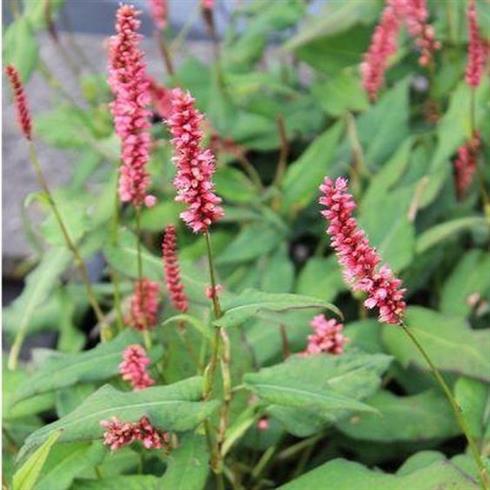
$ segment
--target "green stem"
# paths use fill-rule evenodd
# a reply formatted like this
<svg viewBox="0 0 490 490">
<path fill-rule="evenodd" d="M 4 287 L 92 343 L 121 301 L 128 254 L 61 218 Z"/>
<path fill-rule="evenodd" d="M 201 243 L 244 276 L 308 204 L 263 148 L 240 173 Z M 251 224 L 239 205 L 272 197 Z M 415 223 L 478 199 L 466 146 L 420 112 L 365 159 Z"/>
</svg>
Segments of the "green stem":
<svg viewBox="0 0 490 490">
<path fill-rule="evenodd" d="M 123 330 L 124 324 L 122 309 L 121 304 L 122 304 L 120 286 L 119 273 L 111 266 L 111 277 L 114 287 L 114 307 L 116 312 L 117 324 L 119 331 Z M 114 210 L 112 224 L 112 245 L 117 246 L 119 236 L 119 222 L 120 218 L 119 213 L 119 205 L 118 182 L 116 178 L 116 187 L 114 197 L 115 197 L 114 204 Z"/>
<path fill-rule="evenodd" d="M 470 434 L 468 427 L 460 406 L 454 397 L 449 387 L 442 376 L 440 372 L 434 364 L 431 359 L 414 334 L 405 324 L 401 324 L 402 329 L 408 336 L 414 344 L 429 366 L 436 380 L 440 386 L 449 402 L 453 410 L 456 419 L 467 440 L 473 457 L 479 471 L 479 477 L 482 489 L 485 490 L 490 490 L 490 481 L 487 469 L 482 459 L 477 446 Z"/>
</svg>

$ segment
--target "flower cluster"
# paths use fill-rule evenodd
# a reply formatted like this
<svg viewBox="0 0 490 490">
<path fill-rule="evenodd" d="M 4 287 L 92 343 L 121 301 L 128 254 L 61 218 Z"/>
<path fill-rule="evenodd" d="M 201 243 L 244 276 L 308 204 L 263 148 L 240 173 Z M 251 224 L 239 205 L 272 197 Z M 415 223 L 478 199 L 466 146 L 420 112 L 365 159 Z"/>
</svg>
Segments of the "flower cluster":
<svg viewBox="0 0 490 490">
<path fill-rule="evenodd" d="M 181 279 L 177 254 L 176 235 L 176 231 L 174 226 L 170 225 L 166 227 L 162 244 L 162 252 L 166 282 L 172 303 L 175 308 L 183 313 L 187 312 L 188 306 L 188 302 Z"/>
<path fill-rule="evenodd" d="M 155 25 L 158 29 L 163 30 L 167 26 L 168 8 L 167 0 L 149 0 L 150 6 L 150 11 Z"/>
<path fill-rule="evenodd" d="M 324 315 L 317 315 L 312 320 L 310 324 L 314 331 L 314 334 L 308 336 L 308 344 L 305 353 L 308 355 L 322 353 L 329 353 L 337 355 L 342 353 L 345 345 L 349 340 L 342 334 L 343 324 L 338 322 L 334 319 L 327 320 Z"/>
<path fill-rule="evenodd" d="M 474 175 L 477 169 L 478 154 L 481 146 L 480 134 L 479 132 L 475 132 L 472 139 L 464 145 L 459 148 L 457 153 L 457 157 L 454 163 L 456 192 L 459 199 L 463 198 L 467 190 L 470 186 L 473 180 Z"/>
<path fill-rule="evenodd" d="M 223 209 L 219 205 L 221 200 L 214 192 L 214 185 L 212 181 L 212 177 L 215 171 L 215 159 L 210 150 L 204 150 L 200 147 L 203 134 L 200 125 L 203 118 L 202 114 L 194 107 L 194 100 L 189 93 L 177 88 L 172 91 L 172 114 L 167 123 L 173 137 L 172 142 L 174 146 L 174 162 L 177 168 L 177 174 L 174 181 L 177 192 L 176 200 L 188 204 L 187 210 L 181 213 L 181 217 L 188 226 L 195 232 L 206 232 L 211 224 L 223 216 Z"/>
<path fill-rule="evenodd" d="M 375 100 L 378 92 L 384 82 L 385 74 L 390 56 L 394 55 L 397 50 L 397 39 L 402 23 L 405 23 L 410 34 L 414 39 L 416 45 L 420 52 L 419 63 L 423 66 L 427 66 L 430 62 L 435 51 L 440 48 L 440 44 L 435 38 L 434 28 L 428 22 L 428 12 L 426 0 L 387 0 L 379 22 L 374 31 L 369 49 L 365 54 L 361 68 L 362 83 L 371 100 Z"/>
<path fill-rule="evenodd" d="M 139 47 L 141 36 L 136 32 L 140 25 L 138 18 L 138 13 L 132 5 L 121 5 L 117 11 L 116 24 L 116 35 L 111 38 L 109 48 L 109 75 L 108 82 L 116 99 L 110 104 L 116 132 L 121 140 L 122 164 L 120 171 L 119 188 L 119 195 L 122 202 L 130 202 L 137 207 L 144 204 L 150 180 L 146 167 L 149 157 L 150 140 L 149 127 L 149 117 L 150 113 L 147 107 L 150 101 L 146 71 L 143 54 Z"/>
<path fill-rule="evenodd" d="M 117 417 L 113 417 L 109 420 L 104 420 L 99 423 L 105 430 L 103 438 L 105 445 L 109 446 L 111 450 L 116 450 L 128 445 L 138 440 L 141 441 L 146 449 L 157 449 L 168 446 L 170 442 L 170 437 L 167 432 L 163 432 L 153 427 L 147 417 L 142 417 L 137 423 L 120 421 Z"/>
<path fill-rule="evenodd" d="M 395 324 L 401 323 L 406 307 L 404 300 L 404 294 L 405 290 L 400 288 L 402 282 L 397 279 L 386 265 L 377 269 L 381 260 L 375 249 L 370 246 L 364 231 L 360 229 L 352 213 L 356 205 L 348 190 L 347 179 L 339 178 L 334 181 L 327 177 L 319 188 L 322 194 L 319 203 L 327 208 L 321 213 L 330 223 L 327 232 L 331 238 L 331 245 L 336 252 L 340 263 L 343 267 L 345 277 L 355 290 L 362 291 L 368 294 L 364 304 L 369 309 L 376 307 L 379 309 L 379 320 L 386 323 Z"/>
<path fill-rule="evenodd" d="M 405 2 L 405 19 L 408 30 L 420 52 L 419 63 L 422 66 L 426 66 L 431 62 L 434 52 L 439 49 L 441 45 L 435 38 L 435 32 L 433 26 L 427 22 L 429 14 L 426 2 L 426 0 L 400 0 Z"/>
<path fill-rule="evenodd" d="M 205 287 L 205 294 L 207 298 L 212 300 L 216 298 L 223 290 L 223 286 L 220 284 L 216 284 L 216 286 L 214 286 L 214 288 L 210 285 Z"/>
<path fill-rule="evenodd" d="M 155 382 L 147 372 L 147 367 L 150 365 L 151 361 L 147 356 L 145 349 L 141 345 L 135 344 L 127 347 L 123 353 L 123 360 L 119 366 L 119 371 L 122 376 L 122 379 L 130 382 L 133 389 L 138 390 L 144 389 L 155 384 Z"/>
<path fill-rule="evenodd" d="M 143 330 L 151 328 L 155 326 L 157 321 L 157 314 L 159 302 L 159 293 L 160 291 L 159 284 L 146 278 L 143 278 L 135 282 L 134 291 L 131 301 L 130 310 L 125 320 L 127 324 L 132 326 L 138 330 Z"/>
<path fill-rule="evenodd" d="M 213 10 L 215 4 L 215 0 L 201 0 L 200 3 L 202 9 Z"/>
<path fill-rule="evenodd" d="M 468 31 L 469 42 L 468 47 L 468 58 L 465 77 L 467 84 L 471 87 L 475 88 L 479 86 L 484 69 L 488 52 L 486 44 L 483 38 L 481 37 L 477 20 L 477 15 L 475 1 L 471 0 L 469 2 L 467 13 Z"/>
<path fill-rule="evenodd" d="M 24 90 L 24 88 L 17 69 L 12 65 L 6 65 L 5 72 L 8 78 L 12 88 L 15 106 L 16 107 L 17 119 L 22 132 L 28 140 L 32 140 L 32 121 L 30 112 L 28 107 L 27 100 Z"/>
<path fill-rule="evenodd" d="M 388 3 L 384 9 L 379 23 L 376 27 L 372 37 L 370 46 L 364 57 L 361 67 L 362 83 L 371 100 L 375 100 L 378 92 L 384 82 L 384 75 L 387 68 L 389 57 L 396 53 L 397 47 L 397 38 L 400 27 L 400 20 L 392 3 Z"/>
</svg>

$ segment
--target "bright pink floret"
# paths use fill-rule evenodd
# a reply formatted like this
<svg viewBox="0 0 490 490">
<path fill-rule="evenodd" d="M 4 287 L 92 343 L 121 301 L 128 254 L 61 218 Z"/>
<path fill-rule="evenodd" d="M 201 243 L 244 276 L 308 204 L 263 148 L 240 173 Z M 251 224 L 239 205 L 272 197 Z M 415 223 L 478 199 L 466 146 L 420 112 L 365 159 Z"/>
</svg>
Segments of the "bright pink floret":
<svg viewBox="0 0 490 490">
<path fill-rule="evenodd" d="M 369 49 L 365 54 L 361 68 L 362 84 L 372 101 L 376 99 L 379 90 L 383 84 L 389 58 L 396 53 L 397 47 L 397 39 L 399 32 L 401 23 L 395 7 L 392 2 L 388 2 L 383 11 L 380 21 L 376 27 L 372 37 Z"/>
<path fill-rule="evenodd" d="M 166 284 L 172 303 L 175 308 L 183 313 L 187 312 L 188 306 L 188 302 L 181 279 L 180 270 L 177 254 L 176 233 L 175 227 L 170 225 L 165 228 L 163 243 L 162 244 L 162 251 L 164 266 Z"/>
<path fill-rule="evenodd" d="M 475 131 L 473 138 L 463 146 L 459 147 L 454 165 L 455 173 L 455 183 L 458 199 L 462 199 L 470 186 L 473 180 L 474 175 L 477 169 L 478 154 L 481 146 L 480 133 Z"/>
<path fill-rule="evenodd" d="M 23 85 L 17 70 L 13 65 L 6 65 L 5 72 L 10 82 L 13 93 L 14 102 L 16 110 L 18 123 L 24 136 L 30 141 L 32 138 L 32 120 L 27 101 Z"/>
<path fill-rule="evenodd" d="M 167 0 L 149 0 L 150 6 L 150 11 L 154 22 L 156 27 L 161 30 L 165 29 L 167 25 L 168 9 L 168 5 Z"/>
<path fill-rule="evenodd" d="M 328 353 L 337 355 L 342 353 L 344 349 L 344 346 L 349 340 L 342 334 L 343 324 L 338 322 L 334 319 L 327 320 L 324 315 L 317 315 L 312 320 L 310 324 L 314 331 L 314 334 L 308 336 L 308 343 L 305 354 L 309 354 Z"/>
<path fill-rule="evenodd" d="M 352 197 L 349 193 L 347 180 L 339 177 L 335 182 L 329 178 L 326 178 L 320 187 L 321 195 L 319 203 L 327 208 L 321 213 L 330 223 L 327 232 L 331 238 L 331 246 L 336 251 L 338 259 L 344 270 L 344 275 L 354 290 L 363 291 L 368 296 L 364 304 L 369 310 L 375 307 L 379 308 L 379 320 L 391 324 L 397 324 L 401 322 L 406 308 L 404 297 L 405 290 L 400 288 L 402 282 L 394 277 L 390 269 L 386 266 L 378 267 L 381 260 L 375 249 L 370 246 L 364 231 L 360 229 L 352 213 L 356 206 Z"/>
<path fill-rule="evenodd" d="M 203 116 L 194 106 L 194 100 L 189 93 L 177 88 L 172 91 L 172 115 L 167 122 L 173 137 L 172 142 L 174 146 L 174 156 L 173 160 L 177 168 L 177 174 L 174 180 L 174 184 L 177 190 L 176 200 L 187 204 L 187 210 L 180 215 L 183 220 L 194 232 L 206 232 L 211 224 L 221 218 L 224 213 L 220 204 L 221 200 L 214 192 L 214 185 L 212 181 L 212 177 L 215 171 L 215 159 L 210 150 L 201 148 L 203 133 L 200 127 Z"/>
<path fill-rule="evenodd" d="M 149 127 L 149 119 L 150 113 L 146 106 L 150 103 L 149 85 L 145 71 L 146 67 L 143 53 L 139 47 L 141 36 L 136 32 L 140 25 L 138 18 L 138 13 L 133 6 L 123 5 L 117 10 L 116 27 L 117 34 L 110 39 L 109 54 L 109 76 L 108 81 L 115 98 L 111 105 L 116 132 L 121 141 L 121 151 L 122 163 L 120 171 L 119 188 L 119 195 L 122 202 L 130 202 L 137 207 L 144 204 L 147 190 L 150 184 L 150 178 L 146 168 L 149 157 L 150 140 Z"/>
<path fill-rule="evenodd" d="M 486 44 L 480 34 L 477 18 L 476 6 L 474 0 L 470 0 L 467 11 L 468 31 L 469 42 L 468 47 L 468 56 L 465 79 L 469 86 L 475 88 L 479 86 L 483 74 L 488 52 Z"/>
<path fill-rule="evenodd" d="M 150 365 L 151 361 L 148 357 L 145 350 L 142 346 L 135 344 L 127 347 L 123 353 L 123 360 L 118 367 L 124 381 L 129 381 L 134 390 L 139 390 L 144 389 L 155 384 L 155 382 L 147 372 L 147 367 Z"/>
<path fill-rule="evenodd" d="M 204 9 L 211 10 L 214 8 L 215 4 L 215 0 L 200 0 L 201 7 Z"/>
<path fill-rule="evenodd" d="M 157 315 L 159 303 L 159 296 L 160 288 L 158 283 L 145 278 L 135 282 L 134 292 L 131 301 L 130 311 L 125 319 L 126 323 L 138 330 L 142 330 L 149 329 L 155 326 L 157 322 Z"/>
<path fill-rule="evenodd" d="M 172 109 L 171 96 L 171 90 L 163 86 L 158 84 L 154 79 L 148 76 L 147 79 L 149 83 L 149 88 L 152 104 L 161 118 L 166 119 L 170 117 Z"/>
<path fill-rule="evenodd" d="M 141 441 L 146 449 L 158 449 L 168 444 L 170 440 L 169 433 L 161 431 L 152 426 L 148 418 L 143 416 L 138 422 L 122 422 L 117 417 L 113 417 L 109 420 L 104 420 L 99 423 L 105 430 L 103 438 L 105 444 L 109 446 L 113 451 L 121 448 L 132 443 L 137 440 Z"/>
</svg>

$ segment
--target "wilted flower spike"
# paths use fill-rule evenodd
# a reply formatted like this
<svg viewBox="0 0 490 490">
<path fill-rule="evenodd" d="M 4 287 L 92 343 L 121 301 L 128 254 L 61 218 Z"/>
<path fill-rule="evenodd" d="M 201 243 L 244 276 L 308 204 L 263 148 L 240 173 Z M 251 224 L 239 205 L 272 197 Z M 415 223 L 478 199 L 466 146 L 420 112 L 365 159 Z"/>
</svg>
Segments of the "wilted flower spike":
<svg viewBox="0 0 490 490">
<path fill-rule="evenodd" d="M 159 284 L 144 277 L 143 279 L 136 281 L 133 295 L 131 299 L 131 304 L 129 313 L 125 319 L 125 322 L 138 330 L 150 329 L 156 325 L 160 291 Z"/>
<path fill-rule="evenodd" d="M 469 0 L 467 13 L 468 29 L 468 59 L 466 69 L 466 74 L 465 78 L 468 85 L 474 88 L 478 87 L 482 77 L 487 56 L 487 48 L 485 42 L 481 37 L 477 20 L 477 14 L 475 0 Z"/>
<path fill-rule="evenodd" d="M 162 30 L 167 26 L 168 6 L 167 0 L 149 0 L 150 6 L 150 11 L 154 22 L 157 29 Z"/>
<path fill-rule="evenodd" d="M 457 154 L 457 157 L 454 163 L 456 192 L 459 200 L 463 199 L 466 192 L 473 180 L 474 175 L 477 169 L 477 165 L 478 155 L 481 143 L 479 132 L 475 132 L 473 138 L 463 146 L 459 147 Z"/>
<path fill-rule="evenodd" d="M 384 82 L 384 77 L 388 64 L 389 57 L 396 53 L 397 47 L 397 38 L 400 28 L 400 19 L 393 2 L 388 2 L 384 9 L 379 23 L 376 27 L 372 37 L 370 46 L 364 57 L 361 67 L 362 85 L 373 102 L 376 98 L 379 90 Z"/>
<path fill-rule="evenodd" d="M 151 362 L 147 355 L 145 350 L 142 346 L 135 344 L 127 347 L 123 353 L 123 360 L 118 367 L 123 380 L 130 382 L 133 389 L 138 390 L 144 389 L 155 384 L 155 382 L 147 372 L 146 370 Z"/>
<path fill-rule="evenodd" d="M 364 231 L 360 229 L 352 213 L 356 205 L 348 190 L 347 180 L 339 177 L 335 182 L 327 177 L 320 188 L 321 194 L 319 203 L 327 208 L 321 214 L 331 223 L 326 232 L 331 236 L 331 246 L 336 251 L 339 262 L 343 267 L 345 277 L 355 290 L 367 293 L 365 306 L 370 309 L 375 307 L 379 308 L 379 320 L 391 324 L 401 323 L 406 307 L 404 300 L 404 294 L 405 290 L 400 288 L 402 282 L 393 276 L 392 272 L 386 265 L 379 268 L 380 258 L 375 249 L 370 246 Z"/>
<path fill-rule="evenodd" d="M 141 36 L 136 32 L 140 25 L 138 18 L 138 13 L 132 5 L 121 5 L 117 11 L 116 28 L 117 34 L 111 38 L 109 50 L 109 75 L 108 82 L 116 99 L 111 104 L 116 133 L 121 140 L 121 149 L 122 163 L 120 171 L 119 188 L 119 195 L 122 202 L 130 202 L 136 206 L 144 205 L 146 193 L 150 183 L 150 178 L 146 168 L 149 157 L 150 140 L 149 127 L 149 121 L 150 111 L 146 108 L 150 101 L 148 80 L 145 72 L 146 68 L 143 57 L 143 53 L 139 47 Z"/>
<path fill-rule="evenodd" d="M 174 180 L 174 184 L 177 190 L 176 200 L 187 204 L 187 210 L 181 214 L 181 219 L 195 232 L 206 232 L 211 224 L 223 216 L 223 209 L 219 205 L 222 201 L 214 192 L 214 185 L 212 181 L 212 177 L 215 171 L 215 159 L 211 151 L 200 147 L 203 134 L 200 126 L 203 116 L 194 106 L 194 100 L 189 93 L 177 88 L 172 91 L 172 115 L 167 122 L 173 137 L 172 142 L 174 146 L 174 162 L 177 168 L 177 174 Z"/>
<path fill-rule="evenodd" d="M 23 85 L 17 70 L 13 65 L 6 65 L 5 72 L 11 84 L 17 116 L 18 122 L 22 132 L 28 140 L 32 140 L 32 121 Z"/>
<path fill-rule="evenodd" d="M 188 302 L 181 279 L 177 254 L 176 235 L 176 231 L 174 226 L 170 225 L 165 228 L 163 243 L 162 244 L 162 252 L 164 264 L 165 277 L 167 286 L 173 306 L 184 314 L 188 308 Z"/>
<path fill-rule="evenodd" d="M 428 23 L 429 12 L 427 7 L 426 0 L 404 0 L 405 11 L 403 12 L 409 33 L 414 39 L 416 45 L 420 51 L 419 64 L 423 66 L 427 66 L 431 62 L 434 52 L 440 48 L 440 44 L 435 38 L 435 32 L 433 26 Z M 403 9 L 403 7 L 398 8 Z"/>
<path fill-rule="evenodd" d="M 327 320 L 324 315 L 317 315 L 312 320 L 310 324 L 314 331 L 314 334 L 308 336 L 308 344 L 305 353 L 308 355 L 322 353 L 328 353 L 336 355 L 341 354 L 348 339 L 342 334 L 343 324 L 338 322 L 334 319 Z"/>
<path fill-rule="evenodd" d="M 122 422 L 117 417 L 113 417 L 109 420 L 104 420 L 99 423 L 105 429 L 104 438 L 104 444 L 108 445 L 113 450 L 119 449 L 137 440 L 142 442 L 143 446 L 147 449 L 157 449 L 169 445 L 170 439 L 169 434 L 153 427 L 148 418 L 144 416 L 137 422 Z"/>
</svg>

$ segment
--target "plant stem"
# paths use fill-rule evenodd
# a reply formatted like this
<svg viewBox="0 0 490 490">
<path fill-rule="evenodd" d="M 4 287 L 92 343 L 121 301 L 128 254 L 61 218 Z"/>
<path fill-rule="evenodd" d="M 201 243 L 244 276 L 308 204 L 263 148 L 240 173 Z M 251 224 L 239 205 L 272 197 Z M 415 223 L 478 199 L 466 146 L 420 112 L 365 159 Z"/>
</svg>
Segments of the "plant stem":
<svg viewBox="0 0 490 490">
<path fill-rule="evenodd" d="M 282 114 L 278 114 L 276 121 L 277 125 L 280 142 L 280 150 L 278 163 L 276 169 L 276 173 L 274 179 L 274 185 L 280 187 L 286 170 L 286 166 L 289 153 L 289 146 L 285 124 L 284 117 Z"/>
<path fill-rule="evenodd" d="M 165 40 L 163 31 L 156 29 L 155 32 L 155 37 L 157 41 L 160 51 L 163 60 L 168 74 L 170 77 L 174 77 L 175 72 L 172 59 L 171 54 L 168 48 Z"/>
<path fill-rule="evenodd" d="M 401 324 L 402 329 L 409 337 L 428 364 L 436 380 L 440 386 L 448 400 L 453 410 L 456 419 L 468 442 L 471 452 L 479 471 L 479 477 L 482 489 L 485 490 L 490 490 L 490 481 L 487 469 L 482 459 L 477 446 L 470 434 L 468 427 L 460 406 L 454 397 L 449 387 L 442 376 L 440 372 L 434 364 L 431 359 L 414 334 L 405 324 Z"/>
<path fill-rule="evenodd" d="M 33 143 L 29 141 L 29 155 L 39 184 L 46 196 L 55 218 L 61 230 L 66 245 L 73 255 L 82 280 L 85 286 L 88 298 L 91 306 L 101 327 L 101 337 L 105 337 L 105 330 L 109 328 L 104 315 L 98 304 L 95 294 L 91 285 L 86 265 L 77 247 L 71 238 L 54 200 L 38 159 L 35 147 Z M 26 327 L 18 332 L 11 349 L 8 363 L 9 369 L 16 369 L 18 358 L 24 340 L 26 335 Z"/>
<path fill-rule="evenodd" d="M 117 324 L 119 330 L 121 331 L 124 327 L 123 315 L 121 305 L 121 295 L 120 288 L 119 273 L 111 266 L 111 277 L 114 287 L 114 307 L 116 312 Z M 114 209 L 112 225 L 112 243 L 115 247 L 118 243 L 119 221 L 120 218 L 119 213 L 119 205 L 118 182 L 116 178 L 116 188 L 114 204 Z"/>
</svg>

